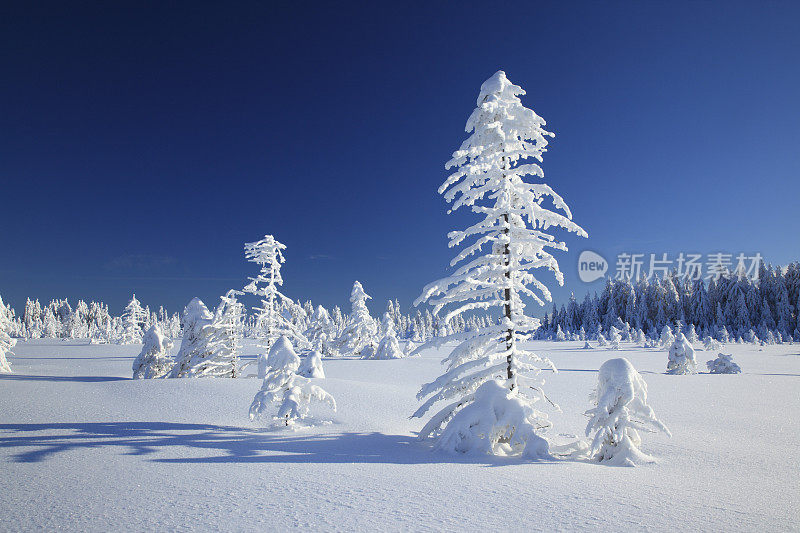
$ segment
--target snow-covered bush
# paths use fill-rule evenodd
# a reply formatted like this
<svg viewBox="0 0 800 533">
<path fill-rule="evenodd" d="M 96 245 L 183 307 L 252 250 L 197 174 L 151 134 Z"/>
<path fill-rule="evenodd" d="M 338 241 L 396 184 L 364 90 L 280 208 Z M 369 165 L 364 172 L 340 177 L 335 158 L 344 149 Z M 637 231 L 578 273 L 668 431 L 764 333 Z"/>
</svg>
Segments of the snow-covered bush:
<svg viewBox="0 0 800 533">
<path fill-rule="evenodd" d="M 301 361 L 295 352 L 290 342 L 284 335 L 275 341 L 270 349 L 267 361 L 269 366 L 260 391 L 255 396 L 249 411 L 251 420 L 263 419 L 272 403 L 280 402 L 277 414 L 274 418 L 283 422 L 285 426 L 289 426 L 304 418 L 308 414 L 310 400 L 314 400 L 326 403 L 331 409 L 336 410 L 336 403 L 331 395 L 318 386 L 313 384 L 309 378 L 298 375 Z"/>
<path fill-rule="evenodd" d="M 437 316 L 446 307 L 445 324 L 467 312 L 497 308 L 502 311 L 502 319 L 475 330 L 432 339 L 426 346 L 442 346 L 449 342 L 459 343 L 442 362 L 448 366 L 444 375 L 422 387 L 417 398 L 428 398 L 412 416 L 421 418 L 436 402 L 449 401 L 420 431 L 420 439 L 435 438 L 435 448 L 451 452 L 520 453 L 529 458 L 548 457 L 548 444 L 537 432 L 551 426 L 545 414 L 534 408 L 536 402 L 545 400 L 539 366 L 554 367 L 550 361 L 522 347 L 522 342 L 529 339 L 539 326 L 539 321 L 525 315 L 523 295 L 540 304 L 552 299 L 548 288 L 532 274 L 541 265 L 553 272 L 559 284 L 563 284 L 563 275 L 549 249 L 566 250 L 566 245 L 545 231 L 560 227 L 586 237 L 586 232 L 571 220 L 571 212 L 562 198 L 544 183 L 527 183 L 524 176 L 544 177 L 541 167 L 527 158 L 541 161 L 550 133 L 543 129 L 546 121 L 521 104 L 522 87 L 512 84 L 501 70 L 484 82 L 466 128 L 470 134 L 445 167 L 455 169 L 438 190 L 452 205 L 451 212 L 465 206 L 482 218 L 470 228 L 449 232 L 451 248 L 469 242 L 451 262 L 455 270 L 452 275 L 427 285 L 414 305 L 428 302 Z"/>
<path fill-rule="evenodd" d="M 170 357 L 169 352 L 172 347 L 172 343 L 165 338 L 157 325 L 153 325 L 148 329 L 143 338 L 143 348 L 132 364 L 133 375 L 133 379 L 151 379 L 165 377 L 170 371 L 174 363 L 173 359 Z"/>
<path fill-rule="evenodd" d="M 682 333 L 677 337 L 669 348 L 668 353 L 667 373 L 672 375 L 687 374 L 692 374 L 696 373 L 696 367 L 695 350 Z"/>
<path fill-rule="evenodd" d="M 201 299 L 194 297 L 185 308 L 182 316 L 183 336 L 179 351 L 175 358 L 175 363 L 169 375 L 170 378 L 178 378 L 191 377 L 197 362 L 208 357 L 209 349 L 206 336 L 208 332 L 204 330 L 205 326 L 211 323 L 213 316 Z"/>
<path fill-rule="evenodd" d="M 583 347 L 583 349 L 592 349 L 594 348 L 590 345 L 589 341 L 585 341 L 585 343 Z"/>
<path fill-rule="evenodd" d="M 598 346 L 605 346 L 609 345 L 607 340 L 603 334 L 598 332 L 597 337 L 597 342 Z"/>
<path fill-rule="evenodd" d="M 565 341 L 566 339 L 565 335 L 560 325 L 558 325 L 556 333 L 555 340 L 561 342 Z"/>
<path fill-rule="evenodd" d="M 11 334 L 12 325 L 9 318 L 10 314 L 8 309 L 0 296 L 0 373 L 12 373 L 7 357 L 16 343 L 16 339 L 11 338 Z"/>
<path fill-rule="evenodd" d="M 706 336 L 703 340 L 704 351 L 717 351 L 722 348 L 723 345 L 711 336 Z"/>
<path fill-rule="evenodd" d="M 647 386 L 644 380 L 627 359 L 617 358 L 606 361 L 599 369 L 597 388 L 592 396 L 595 407 L 585 412 L 590 418 L 586 428 L 587 437 L 595 434 L 590 448 L 592 457 L 596 460 L 618 466 L 634 466 L 640 463 L 654 461 L 651 457 L 643 453 L 639 448 L 641 440 L 638 430 L 654 432 L 662 431 L 669 435 L 669 431 L 663 423 L 657 419 L 652 409 L 647 403 Z"/>
<path fill-rule="evenodd" d="M 313 351 L 308 355 L 302 359 L 299 367 L 297 373 L 301 376 L 308 378 L 317 378 L 321 379 L 326 377 L 322 366 L 322 357 L 319 351 Z"/>
<path fill-rule="evenodd" d="M 741 373 L 741 369 L 739 365 L 734 362 L 731 354 L 727 354 L 719 353 L 716 359 L 707 361 L 707 366 L 710 373 L 715 374 L 736 374 Z"/>
</svg>

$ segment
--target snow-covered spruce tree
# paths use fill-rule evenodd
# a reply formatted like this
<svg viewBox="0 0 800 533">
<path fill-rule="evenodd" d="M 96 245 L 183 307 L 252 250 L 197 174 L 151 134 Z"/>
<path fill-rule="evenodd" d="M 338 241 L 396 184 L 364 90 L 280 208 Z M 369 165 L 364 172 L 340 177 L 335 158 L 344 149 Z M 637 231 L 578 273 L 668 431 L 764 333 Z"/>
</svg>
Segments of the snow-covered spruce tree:
<svg viewBox="0 0 800 533">
<path fill-rule="evenodd" d="M 634 466 L 638 463 L 650 462 L 654 460 L 639 450 L 641 439 L 637 430 L 643 430 L 653 432 L 662 431 L 669 435 L 669 430 L 656 418 L 652 409 L 647 403 L 647 386 L 644 380 L 627 359 L 618 358 L 606 361 L 599 369 L 597 388 L 592 396 L 595 407 L 585 412 L 590 418 L 586 428 L 587 437 L 594 433 L 594 438 L 591 447 L 591 455 L 596 460 L 619 466 Z"/>
<path fill-rule="evenodd" d="M 264 239 L 244 244 L 246 260 L 260 265 L 260 272 L 255 278 L 250 278 L 250 283 L 243 288 L 244 292 L 252 294 L 261 298 L 262 307 L 257 308 L 257 325 L 266 338 L 265 353 L 269 351 L 272 344 L 278 337 L 285 336 L 298 348 L 310 348 L 309 342 L 298 328 L 281 311 L 282 307 L 295 305 L 293 301 L 279 291 L 278 287 L 284 285 L 280 270 L 282 265 L 285 261 L 283 254 L 286 246 L 278 241 L 271 235 L 265 235 Z"/>
<path fill-rule="evenodd" d="M 172 347 L 172 343 L 165 338 L 157 325 L 153 325 L 148 329 L 143 338 L 143 346 L 142 350 L 132 364 L 133 375 L 133 379 L 152 379 L 165 377 L 170 371 L 174 363 L 173 359 L 169 356 L 169 351 Z"/>
<path fill-rule="evenodd" d="M 275 419 L 282 420 L 285 426 L 290 426 L 307 415 L 310 401 L 315 400 L 328 404 L 331 409 L 336 410 L 336 403 L 332 396 L 317 385 L 312 384 L 311 380 L 298 374 L 301 362 L 287 337 L 281 336 L 275 341 L 270 349 L 268 357 L 268 370 L 261 389 L 255 396 L 249 411 L 251 420 L 262 419 L 266 414 L 270 405 L 274 402 L 281 402 Z"/>
<path fill-rule="evenodd" d="M 211 323 L 213 316 L 201 299 L 194 297 L 185 308 L 182 316 L 183 336 L 179 351 L 175 358 L 175 363 L 168 377 L 175 378 L 191 377 L 193 368 L 196 361 L 208 356 L 208 350 L 205 326 Z"/>
<path fill-rule="evenodd" d="M 188 375 L 195 377 L 214 377 L 237 378 L 239 373 L 239 364 L 238 351 L 243 333 L 243 325 L 244 311 L 243 306 L 236 298 L 243 293 L 235 290 L 229 290 L 221 299 L 220 303 L 216 309 L 211 322 L 204 327 L 201 336 L 205 343 L 204 348 L 196 351 L 194 360 L 190 361 Z"/>
<path fill-rule="evenodd" d="M 443 361 L 448 370 L 434 381 L 421 387 L 418 398 L 429 397 L 412 416 L 422 417 L 436 402 L 450 400 L 420 431 L 420 438 L 435 437 L 435 448 L 448 451 L 508 454 L 522 453 L 527 458 L 548 457 L 549 445 L 537 432 L 551 426 L 545 414 L 534 408 L 535 402 L 546 398 L 541 388 L 540 365 L 556 370 L 553 364 L 520 345 L 539 327 L 539 320 L 524 315 L 524 295 L 543 305 L 552 298 L 546 286 L 533 275 L 532 270 L 543 267 L 552 271 L 560 285 L 564 277 L 548 249 L 567 250 L 567 246 L 546 232 L 551 227 L 561 227 L 585 237 L 587 233 L 571 220 L 571 212 L 561 197 L 545 183 L 527 183 L 524 176 L 544 177 L 537 163 L 525 162 L 529 157 L 541 162 L 547 144 L 544 120 L 521 104 L 522 88 L 511 83 L 501 70 L 482 84 L 476 108 L 467 122 L 466 131 L 472 133 L 446 166 L 455 170 L 438 190 L 452 204 L 451 212 L 465 206 L 482 217 L 480 221 L 467 229 L 450 232 L 450 248 L 474 238 L 451 262 L 454 274 L 426 286 L 414 305 L 428 302 L 436 314 L 446 307 L 445 322 L 465 312 L 500 308 L 502 319 L 477 330 L 433 339 L 428 345 L 440 346 L 453 340 L 460 343 Z M 553 210 L 543 203 L 547 199 L 553 203 Z"/>
<path fill-rule="evenodd" d="M 378 332 L 377 323 L 371 316 L 365 301 L 372 298 L 364 290 L 360 282 L 355 280 L 351 293 L 350 300 L 352 307 L 350 316 L 339 340 L 340 351 L 347 354 L 362 355 L 362 351 L 369 346 L 374 353 L 375 338 Z"/>
<path fill-rule="evenodd" d="M 374 355 L 374 359 L 398 359 L 404 357 L 404 354 L 400 347 L 394 327 L 394 323 L 391 316 L 388 312 L 384 314 L 382 326 L 384 335 L 380 342 Z"/>
<path fill-rule="evenodd" d="M 7 355 L 11 353 L 11 349 L 16 345 L 16 339 L 11 338 L 11 331 L 12 325 L 9 318 L 10 314 L 1 297 L 0 298 L 0 373 L 12 373 L 10 365 L 7 359 Z"/>
<path fill-rule="evenodd" d="M 667 373 L 674 375 L 692 374 L 696 373 L 696 367 L 695 350 L 681 332 L 668 349 L 668 358 Z"/>
<path fill-rule="evenodd" d="M 125 308 L 122 317 L 122 334 L 120 340 L 120 344 L 134 344 L 142 342 L 143 331 L 142 327 L 147 319 L 146 314 L 140 303 L 133 294 L 131 299 Z"/>
</svg>

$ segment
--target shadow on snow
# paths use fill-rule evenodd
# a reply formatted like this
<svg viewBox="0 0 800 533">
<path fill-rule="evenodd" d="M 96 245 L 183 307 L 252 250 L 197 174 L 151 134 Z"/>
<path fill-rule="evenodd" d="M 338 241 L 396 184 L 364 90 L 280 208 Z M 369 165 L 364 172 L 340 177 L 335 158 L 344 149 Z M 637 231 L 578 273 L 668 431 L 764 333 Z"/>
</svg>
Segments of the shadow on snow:
<svg viewBox="0 0 800 533">
<path fill-rule="evenodd" d="M 14 462 L 42 462 L 55 455 L 75 450 L 117 448 L 120 454 L 144 456 L 159 453 L 150 460 L 155 462 L 212 464 L 237 463 L 313 463 L 408 464 L 467 463 L 497 466 L 521 463 L 521 459 L 487 456 L 459 456 L 442 453 L 432 453 L 429 446 L 418 442 L 415 437 L 406 435 L 389 435 L 375 432 L 369 433 L 304 434 L 287 432 L 283 429 L 252 429 L 228 426 L 158 422 L 108 422 L 93 423 L 0 424 L 0 448 L 10 453 Z"/>
</svg>

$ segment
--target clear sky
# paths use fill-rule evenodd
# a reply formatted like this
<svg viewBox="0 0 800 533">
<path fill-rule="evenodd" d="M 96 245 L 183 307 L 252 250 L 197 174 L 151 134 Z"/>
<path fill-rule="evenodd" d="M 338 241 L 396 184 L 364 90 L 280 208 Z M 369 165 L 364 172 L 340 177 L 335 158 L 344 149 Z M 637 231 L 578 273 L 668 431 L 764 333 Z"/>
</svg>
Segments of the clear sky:
<svg viewBox="0 0 800 533">
<path fill-rule="evenodd" d="M 558 300 L 601 287 L 577 281 L 577 253 L 588 248 L 613 261 L 618 252 L 666 253 L 757 252 L 778 265 L 800 258 L 797 172 L 800 162 L 800 2 L 635 2 L 318 2 L 129 2 L 5 2 L 0 10 L 0 295 L 21 310 L 25 297 L 105 300 L 117 314 L 133 291 L 144 303 L 177 311 L 195 295 L 211 304 L 230 287 L 240 288 L 257 267 L 244 261 L 242 243 L 270 233 L 286 244 L 285 293 L 296 299 L 346 306 L 352 282 L 358 278 L 376 301 L 370 306 L 376 314 L 391 296 L 408 306 L 425 284 L 444 275 L 453 252 L 446 247 L 446 232 L 471 218 L 446 215 L 446 203 L 435 191 L 447 175 L 443 165 L 465 137 L 464 127 L 482 82 L 500 68 L 528 92 L 523 102 L 544 118 L 555 135 L 543 164 L 548 183 L 565 197 L 590 239 L 565 235 L 571 250 L 560 255 L 567 285 L 553 292 Z"/>
</svg>

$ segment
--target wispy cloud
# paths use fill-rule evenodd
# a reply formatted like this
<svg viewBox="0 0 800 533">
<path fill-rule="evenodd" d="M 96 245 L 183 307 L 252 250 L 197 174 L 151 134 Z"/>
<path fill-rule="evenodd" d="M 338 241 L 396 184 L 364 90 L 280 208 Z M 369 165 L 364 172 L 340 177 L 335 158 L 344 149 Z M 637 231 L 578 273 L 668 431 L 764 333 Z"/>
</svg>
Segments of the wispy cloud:
<svg viewBox="0 0 800 533">
<path fill-rule="evenodd" d="M 320 260 L 333 259 L 333 256 L 325 254 L 313 254 L 309 256 L 308 257 L 309 260 Z"/>
<path fill-rule="evenodd" d="M 126 254 L 113 258 L 105 263 L 104 268 L 110 271 L 129 271 L 148 272 L 157 271 L 169 266 L 175 265 L 177 261 L 175 257 L 163 255 L 143 254 Z"/>
</svg>

